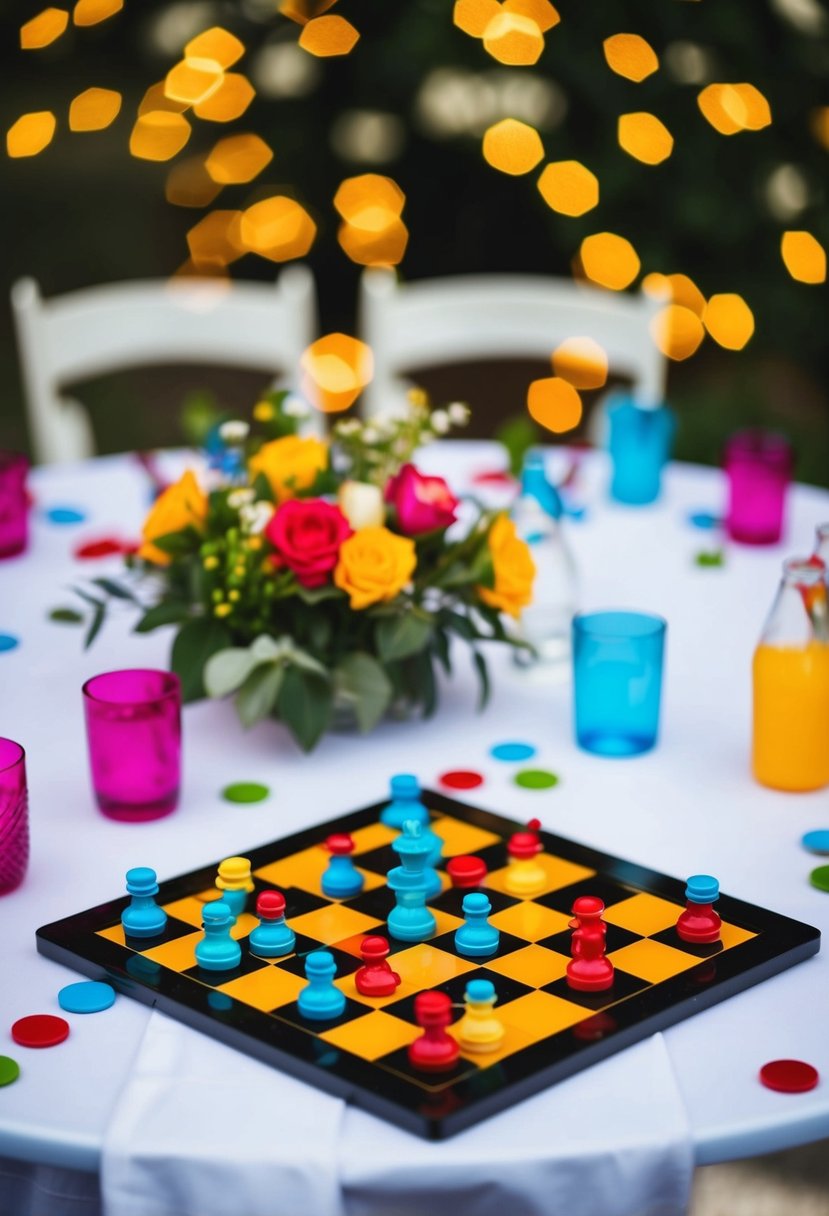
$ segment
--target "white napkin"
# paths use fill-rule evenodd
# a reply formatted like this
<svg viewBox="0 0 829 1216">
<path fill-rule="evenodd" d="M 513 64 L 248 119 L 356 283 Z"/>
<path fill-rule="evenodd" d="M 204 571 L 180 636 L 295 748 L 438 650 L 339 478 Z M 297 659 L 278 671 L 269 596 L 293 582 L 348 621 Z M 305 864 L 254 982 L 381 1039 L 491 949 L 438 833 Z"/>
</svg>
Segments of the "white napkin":
<svg viewBox="0 0 829 1216">
<path fill-rule="evenodd" d="M 104 1145 L 102 1180 L 105 1216 L 424 1216 L 504 1216 L 679 1216 L 686 1211 L 694 1165 L 690 1131 L 663 1038 L 660 1034 L 447 1141 L 426 1142 L 226 1047 L 154 1012 L 131 1075 L 117 1105 Z"/>
</svg>

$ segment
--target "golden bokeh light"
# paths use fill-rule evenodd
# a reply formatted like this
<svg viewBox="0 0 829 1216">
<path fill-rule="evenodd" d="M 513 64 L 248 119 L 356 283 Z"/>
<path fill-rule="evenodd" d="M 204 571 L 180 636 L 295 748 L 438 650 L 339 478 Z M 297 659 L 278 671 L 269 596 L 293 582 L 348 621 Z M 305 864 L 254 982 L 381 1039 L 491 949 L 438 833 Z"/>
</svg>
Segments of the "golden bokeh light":
<svg viewBox="0 0 829 1216">
<path fill-rule="evenodd" d="M 674 138 L 659 118 L 648 112 L 635 112 L 620 115 L 618 121 L 618 141 L 621 148 L 631 156 L 644 163 L 654 165 L 661 163 L 670 156 L 674 146 Z"/>
<path fill-rule="evenodd" d="M 595 389 L 603 387 L 607 380 L 609 363 L 607 354 L 601 345 L 592 338 L 584 336 L 574 336 L 563 341 L 552 353 L 552 367 L 556 377 L 563 379 L 577 389 Z"/>
<path fill-rule="evenodd" d="M 584 274 L 592 282 L 612 290 L 622 290 L 631 284 L 639 272 L 640 260 L 632 244 L 625 238 L 609 232 L 603 232 L 586 237 L 582 242 L 579 251 Z"/>
<path fill-rule="evenodd" d="M 38 154 L 48 146 L 54 135 L 56 127 L 55 115 L 49 111 L 24 113 L 7 132 L 6 139 L 7 155 L 12 158 L 30 157 Z"/>
<path fill-rule="evenodd" d="M 226 266 L 239 258 L 247 251 L 241 233 L 242 213 L 236 210 L 216 210 L 204 216 L 187 234 L 187 242 L 192 262 L 196 265 L 215 264 Z"/>
<path fill-rule="evenodd" d="M 747 130 L 759 131 L 771 123 L 771 114 L 768 101 L 756 87 L 747 83 L 726 84 L 715 83 L 707 86 L 698 94 L 697 101 L 700 110 L 711 126 L 723 135 L 731 135 Z"/>
<path fill-rule="evenodd" d="M 168 173 L 165 188 L 165 195 L 168 202 L 180 207 L 199 208 L 209 206 L 221 191 L 221 186 L 211 178 L 205 166 L 204 157 L 200 155 L 189 157 L 173 166 Z"/>
<path fill-rule="evenodd" d="M 142 98 L 137 111 L 139 117 L 145 114 L 156 111 L 167 111 L 175 113 L 181 113 L 188 109 L 187 104 L 170 99 L 164 94 L 165 82 L 159 81 L 148 88 Z"/>
<path fill-rule="evenodd" d="M 192 258 L 187 258 L 173 273 L 172 278 L 196 278 L 209 280 L 217 285 L 223 284 L 230 288 L 230 278 L 227 266 L 214 259 L 206 259 L 198 263 L 194 262 Z"/>
<path fill-rule="evenodd" d="M 359 31 L 344 17 L 335 14 L 313 18 L 304 26 L 299 39 L 299 46 L 307 52 L 317 57 L 328 57 L 343 56 L 349 54 L 360 37 Z"/>
<path fill-rule="evenodd" d="M 740 295 L 735 293 L 723 293 L 712 295 L 708 300 L 703 316 L 703 322 L 708 333 L 720 346 L 734 351 L 743 349 L 753 335 L 755 328 L 754 316 L 750 308 Z"/>
<path fill-rule="evenodd" d="M 792 231 L 784 232 L 781 241 L 781 253 L 785 266 L 792 278 L 806 284 L 820 284 L 826 281 L 827 273 L 827 259 L 825 249 L 812 234 L 806 231 Z"/>
<path fill-rule="evenodd" d="M 220 185 L 246 183 L 251 181 L 273 160 L 273 152 L 263 140 L 254 133 L 235 135 L 219 140 L 205 160 L 205 167 L 212 180 Z"/>
<path fill-rule="evenodd" d="M 192 59 L 183 60 L 174 66 L 167 74 L 164 85 L 165 95 L 171 100 L 194 106 L 205 101 L 219 89 L 223 78 L 223 72 L 219 63 L 211 59 Z"/>
<path fill-rule="evenodd" d="M 696 312 L 682 304 L 670 303 L 660 310 L 650 323 L 650 331 L 656 345 L 667 357 L 677 361 L 682 361 L 690 357 L 696 352 L 703 340 L 705 333 L 702 322 Z"/>
<path fill-rule="evenodd" d="M 373 355 L 369 346 L 357 339 L 341 333 L 333 333 L 322 337 L 314 342 L 303 353 L 299 362 L 303 372 L 302 391 L 315 407 L 326 413 L 339 412 L 348 408 L 373 377 L 374 367 Z"/>
<path fill-rule="evenodd" d="M 230 122 L 241 116 L 247 109 L 256 95 L 253 87 L 242 73 L 228 73 L 223 76 L 217 90 L 204 100 L 194 106 L 194 113 L 202 120 L 217 122 Z"/>
<path fill-rule="evenodd" d="M 561 21 L 560 15 L 553 5 L 547 0 L 505 0 L 502 6 L 503 11 L 516 13 L 528 17 L 535 22 L 542 34 L 553 28 Z"/>
<path fill-rule="evenodd" d="M 81 27 L 87 27 L 95 25 L 122 11 L 124 0 L 77 0 L 73 12 L 73 20 L 75 25 Z"/>
<path fill-rule="evenodd" d="M 490 21 L 501 12 L 501 4 L 496 0 L 456 0 L 453 11 L 453 20 L 455 25 L 470 36 L 477 38 L 483 38 L 486 29 Z"/>
<path fill-rule="evenodd" d="M 666 298 L 689 309 L 701 318 L 705 307 L 705 297 L 699 288 L 689 276 L 679 273 L 667 275 L 657 272 L 651 272 L 643 278 L 641 286 L 643 292 L 652 297 Z"/>
<path fill-rule="evenodd" d="M 599 200 L 599 183 L 595 175 L 578 161 L 571 160 L 550 163 L 544 168 L 538 180 L 538 188 L 548 206 L 555 211 L 568 216 L 580 216 L 595 207 Z"/>
<path fill-rule="evenodd" d="M 223 69 L 227 69 L 240 59 L 245 51 L 245 46 L 239 39 L 221 27 L 215 26 L 201 33 L 186 44 L 184 50 L 184 59 L 206 59 L 214 61 Z"/>
<path fill-rule="evenodd" d="M 829 149 L 829 106 L 821 106 L 813 109 L 810 118 L 810 126 L 815 139 L 825 148 Z"/>
<path fill-rule="evenodd" d="M 276 7 L 281 15 L 302 25 L 333 7 L 337 0 L 278 0 Z"/>
<path fill-rule="evenodd" d="M 104 129 L 112 123 L 119 114 L 122 103 L 121 94 L 114 90 L 92 87 L 77 95 L 71 102 L 69 112 L 69 126 L 71 131 L 96 131 Z"/>
<path fill-rule="evenodd" d="M 244 212 L 241 219 L 241 239 L 246 249 L 271 261 L 280 262 L 304 256 L 309 252 L 316 235 L 316 225 L 302 206 L 287 196 L 275 195 L 255 203 Z"/>
<path fill-rule="evenodd" d="M 538 424 L 556 434 L 564 433 L 576 427 L 581 420 L 583 409 L 581 398 L 575 387 L 566 380 L 557 376 L 534 380 L 530 385 L 527 396 L 527 405 L 530 415 Z"/>
<path fill-rule="evenodd" d="M 20 45 L 22 50 L 37 50 L 49 45 L 62 35 L 67 27 L 69 19 L 68 11 L 52 7 L 45 9 L 20 27 Z"/>
<path fill-rule="evenodd" d="M 365 214 L 380 210 L 386 212 L 390 218 L 399 218 L 405 204 L 405 194 L 393 179 L 379 174 L 363 174 L 343 180 L 333 199 L 335 208 L 343 219 L 358 226 L 371 228 L 371 219 Z"/>
<path fill-rule="evenodd" d="M 157 161 L 166 161 L 172 159 L 187 143 L 191 134 L 191 125 L 182 113 L 158 110 L 146 112 L 138 117 L 132 129 L 129 144 L 130 153 L 136 158 Z"/>
<path fill-rule="evenodd" d="M 487 24 L 483 37 L 484 48 L 496 61 L 508 66 L 531 66 L 537 62 L 544 48 L 544 38 L 538 23 L 531 18 L 516 12 L 512 12 L 501 9 Z"/>
<path fill-rule="evenodd" d="M 377 230 L 355 225 L 347 222 L 341 225 L 338 231 L 338 240 L 341 247 L 348 257 L 357 264 L 367 266 L 395 266 L 402 260 L 407 246 L 409 234 L 405 223 L 397 217 L 390 217 L 386 225 Z"/>
<path fill-rule="evenodd" d="M 530 172 L 543 158 L 544 150 L 540 135 L 533 126 L 515 119 L 507 118 L 489 127 L 483 137 L 482 149 L 484 158 L 493 168 L 510 175 L 521 175 Z"/>
<path fill-rule="evenodd" d="M 659 69 L 658 57 L 648 42 L 637 34 L 621 33 L 609 37 L 602 42 L 606 62 L 613 72 L 634 82 L 639 83 Z"/>
</svg>

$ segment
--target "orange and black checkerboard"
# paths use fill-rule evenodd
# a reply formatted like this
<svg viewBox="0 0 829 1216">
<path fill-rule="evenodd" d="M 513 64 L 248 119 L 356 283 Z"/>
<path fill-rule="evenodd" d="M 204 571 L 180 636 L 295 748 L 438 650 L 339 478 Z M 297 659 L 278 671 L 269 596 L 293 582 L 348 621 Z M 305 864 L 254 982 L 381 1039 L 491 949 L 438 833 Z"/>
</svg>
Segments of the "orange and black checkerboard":
<svg viewBox="0 0 829 1216">
<path fill-rule="evenodd" d="M 231 973 L 203 972 L 195 958 L 204 902 L 220 897 L 214 883 L 218 863 L 161 884 L 158 900 L 169 916 L 163 935 L 149 941 L 125 938 L 120 919 L 125 897 L 38 930 L 39 950 L 227 1042 L 419 1134 L 438 1138 L 453 1134 L 617 1050 L 792 965 L 820 949 L 817 929 L 722 895 L 718 907 L 724 923 L 720 943 L 695 947 L 681 941 L 673 928 L 684 905 L 684 883 L 542 831 L 546 884 L 529 900 L 505 892 L 506 840 L 521 825 L 428 791 L 424 795 L 446 859 L 461 854 L 478 854 L 489 867 L 485 885 L 501 940 L 495 956 L 479 961 L 462 957 L 454 948 L 454 931 L 462 922 L 462 890 L 453 889 L 442 870 L 443 892 L 429 903 L 438 924 L 432 940 L 415 946 L 390 939 L 392 964 L 402 980 L 393 997 L 362 997 L 354 983 L 363 935 L 386 932 L 385 920 L 394 901 L 384 877 L 398 859 L 390 845 L 397 833 L 378 821 L 382 803 L 243 853 L 251 859 L 256 892 L 275 886 L 286 895 L 286 918 L 297 935 L 296 953 L 277 960 L 257 959 L 245 946 L 256 918 L 245 911 L 232 932 L 242 946 L 242 964 Z M 462 1052 L 451 1072 L 427 1074 L 411 1068 L 406 1048 L 420 1032 L 414 1018 L 414 998 L 420 990 L 441 989 L 451 996 L 459 1019 L 467 980 L 476 976 L 493 980 L 506 1033 L 501 1047 L 485 1055 Z M 613 988 L 597 995 L 574 992 L 565 981 L 571 935 L 568 924 L 574 899 L 586 893 L 604 900 L 608 955 L 616 968 Z M 344 1014 L 331 1023 L 309 1022 L 298 1013 L 297 996 L 304 984 L 304 955 L 322 947 L 333 953 L 346 1002 Z M 365 878 L 362 894 L 339 902 L 323 895 L 320 880 L 328 859 L 323 840 L 334 831 L 351 832 L 355 845 L 353 859 Z"/>
</svg>

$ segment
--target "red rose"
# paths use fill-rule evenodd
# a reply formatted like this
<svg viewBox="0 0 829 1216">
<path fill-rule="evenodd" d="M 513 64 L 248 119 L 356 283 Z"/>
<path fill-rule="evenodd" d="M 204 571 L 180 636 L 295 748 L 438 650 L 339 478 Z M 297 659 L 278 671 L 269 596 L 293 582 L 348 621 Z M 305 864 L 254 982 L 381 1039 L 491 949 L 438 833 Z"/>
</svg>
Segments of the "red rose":
<svg viewBox="0 0 829 1216">
<path fill-rule="evenodd" d="M 340 544 L 353 533 L 350 525 L 339 508 L 320 499 L 290 499 L 279 505 L 265 529 L 265 535 L 275 550 L 274 559 L 275 564 L 288 567 L 302 585 L 308 588 L 321 587 L 327 580 L 327 576 L 337 563 Z"/>
<path fill-rule="evenodd" d="M 386 486 L 385 499 L 395 507 L 399 528 L 403 533 L 410 536 L 447 527 L 455 521 L 458 502 L 443 478 L 435 476 L 424 476 L 411 464 L 405 464 Z"/>
</svg>

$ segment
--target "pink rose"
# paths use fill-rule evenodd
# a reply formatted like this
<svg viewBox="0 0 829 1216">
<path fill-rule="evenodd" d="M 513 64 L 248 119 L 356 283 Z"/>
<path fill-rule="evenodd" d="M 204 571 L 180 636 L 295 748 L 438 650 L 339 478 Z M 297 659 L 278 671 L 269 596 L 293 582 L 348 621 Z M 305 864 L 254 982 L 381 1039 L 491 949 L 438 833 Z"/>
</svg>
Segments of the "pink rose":
<svg viewBox="0 0 829 1216">
<path fill-rule="evenodd" d="M 405 534 L 410 536 L 447 527 L 455 521 L 458 502 L 443 478 L 435 476 L 423 476 L 412 464 L 406 463 L 387 484 L 385 492 L 386 501 L 393 505 L 396 511 L 399 528 Z"/>
<path fill-rule="evenodd" d="M 275 552 L 272 558 L 275 565 L 288 567 L 302 585 L 308 588 L 319 587 L 326 583 L 329 572 L 336 566 L 341 543 L 352 534 L 352 528 L 339 508 L 320 499 L 289 499 L 278 506 L 264 532 Z"/>
</svg>

